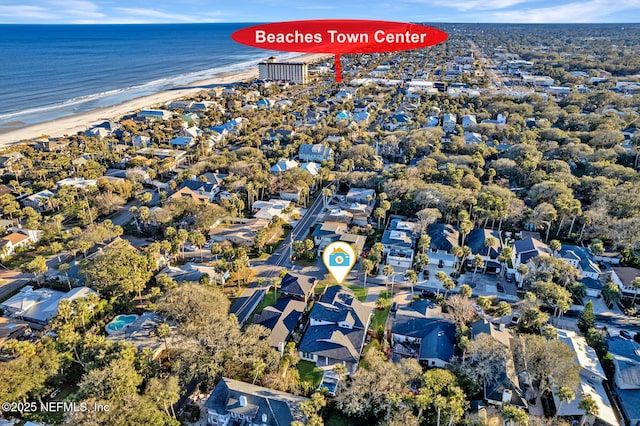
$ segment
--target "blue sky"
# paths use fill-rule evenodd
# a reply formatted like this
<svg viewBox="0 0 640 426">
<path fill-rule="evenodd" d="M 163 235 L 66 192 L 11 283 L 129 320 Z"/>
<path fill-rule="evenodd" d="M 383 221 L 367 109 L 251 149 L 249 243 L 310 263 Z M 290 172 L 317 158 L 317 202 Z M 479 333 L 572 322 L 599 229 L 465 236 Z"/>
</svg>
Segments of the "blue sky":
<svg viewBox="0 0 640 426">
<path fill-rule="evenodd" d="M 0 23 L 74 23 L 78 24 L 109 23 L 176 23 L 199 22 L 265 22 L 304 19 L 337 18 L 372 19 L 419 22 L 477 22 L 554 23 L 573 22 L 577 23 L 640 22 L 640 0 L 414 0 L 325 0 L 321 2 L 310 2 L 303 0 L 159 0 L 153 1 L 139 0 L 4 0 L 0 4 Z"/>
</svg>

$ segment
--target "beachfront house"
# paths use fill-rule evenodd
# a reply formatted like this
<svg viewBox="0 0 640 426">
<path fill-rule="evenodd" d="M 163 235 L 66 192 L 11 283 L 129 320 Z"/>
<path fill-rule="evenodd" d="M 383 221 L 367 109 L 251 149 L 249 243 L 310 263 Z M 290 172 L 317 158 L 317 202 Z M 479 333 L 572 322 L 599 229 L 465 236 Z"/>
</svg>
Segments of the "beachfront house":
<svg viewBox="0 0 640 426">
<path fill-rule="evenodd" d="M 171 112 L 166 110 L 154 109 L 143 109 L 137 113 L 137 117 L 142 119 L 149 120 L 159 120 L 163 121 L 169 119 L 171 116 Z"/>
</svg>

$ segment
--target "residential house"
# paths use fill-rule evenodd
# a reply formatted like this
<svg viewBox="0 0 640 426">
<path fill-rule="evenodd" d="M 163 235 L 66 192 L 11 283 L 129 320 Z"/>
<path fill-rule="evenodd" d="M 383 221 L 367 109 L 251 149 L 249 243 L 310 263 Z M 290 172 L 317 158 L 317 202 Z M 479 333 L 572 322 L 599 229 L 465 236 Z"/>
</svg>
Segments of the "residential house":
<svg viewBox="0 0 640 426">
<path fill-rule="evenodd" d="M 49 139 L 47 140 L 41 140 L 37 142 L 39 143 L 35 146 L 35 150 L 36 149 L 47 152 L 60 152 L 66 149 L 69 144 L 69 140 L 63 140 Z"/>
<path fill-rule="evenodd" d="M 137 113 L 137 117 L 147 120 L 168 120 L 171 116 L 171 112 L 166 110 L 152 109 L 144 109 Z"/>
<path fill-rule="evenodd" d="M 439 317 L 433 313 L 439 310 L 430 300 L 417 300 L 408 305 L 401 306 L 393 316 L 391 329 L 393 344 L 393 352 L 400 355 L 413 357 L 430 367 L 443 368 L 449 364 L 455 353 L 456 335 L 456 328 L 454 323 Z"/>
<path fill-rule="evenodd" d="M 158 272 L 156 276 L 164 273 L 178 283 L 187 282 L 199 282 L 199 281 L 203 275 L 208 275 L 211 281 L 219 281 L 221 274 L 218 273 L 213 266 L 197 263 L 188 262 L 183 265 L 167 266 Z"/>
<path fill-rule="evenodd" d="M 361 123 L 365 123 L 365 124 L 369 121 L 370 117 L 370 113 L 366 111 L 357 111 L 353 113 L 353 118 L 355 122 L 359 124 Z"/>
<path fill-rule="evenodd" d="M 97 181 L 94 179 L 87 179 L 78 177 L 70 178 L 66 178 L 59 181 L 55 184 L 60 188 L 63 186 L 70 186 L 74 187 L 78 189 L 88 189 L 97 186 Z"/>
<path fill-rule="evenodd" d="M 358 203 L 370 206 L 374 206 L 376 198 L 376 194 L 373 189 L 361 188 L 350 188 L 346 195 L 345 200 L 349 203 Z"/>
<path fill-rule="evenodd" d="M 472 268 L 471 261 L 475 255 L 480 255 L 484 261 L 484 268 L 485 273 L 500 274 L 502 265 L 496 260 L 502 250 L 502 244 L 499 232 L 494 230 L 476 228 L 471 231 L 467 237 L 467 246 L 471 249 L 472 255 L 467 261 L 467 266 Z M 496 241 L 496 245 L 491 247 L 487 246 L 487 239 L 492 238 Z"/>
<path fill-rule="evenodd" d="M 418 230 L 419 224 L 412 222 L 403 221 L 397 218 L 391 220 L 388 229 L 384 232 L 381 242 L 384 246 L 384 253 L 386 257 L 386 264 L 394 267 L 394 269 L 401 270 L 411 269 L 413 263 L 415 242 L 418 236 Z"/>
<path fill-rule="evenodd" d="M 293 274 L 291 272 L 287 272 L 281 280 L 279 294 L 304 301 L 306 303 L 313 294 L 316 282 L 316 279 L 308 276 Z"/>
<path fill-rule="evenodd" d="M 583 277 L 590 278 L 597 280 L 601 278 L 602 272 L 599 266 L 594 260 L 590 252 L 587 248 L 571 245 L 563 245 L 559 252 L 555 254 L 555 257 L 561 258 L 580 270 Z"/>
<path fill-rule="evenodd" d="M 214 426 L 232 426 L 236 425 L 257 426 L 279 426 L 290 425 L 296 421 L 302 424 L 306 423 L 306 418 L 301 407 L 302 403 L 309 399 L 306 398 L 246 383 L 223 377 L 217 384 L 204 404 L 204 407 L 207 411 L 207 425 Z"/>
<path fill-rule="evenodd" d="M 15 295 L 1 303 L 0 306 L 10 317 L 17 318 L 39 325 L 46 325 L 53 318 L 57 315 L 57 311 L 60 301 L 65 300 L 72 301 L 79 298 L 84 298 L 95 291 L 87 287 L 76 287 L 68 292 L 64 292 L 43 288 L 35 289 L 31 286 L 25 286 Z"/>
<path fill-rule="evenodd" d="M 348 373 L 353 373 L 357 368 L 370 320 L 372 310 L 355 298 L 352 291 L 344 287 L 337 285 L 326 289 L 320 300 L 315 303 L 309 315 L 309 324 L 298 347 L 301 359 L 313 362 L 320 367 L 341 364 L 346 367 Z"/>
<path fill-rule="evenodd" d="M 320 247 L 325 247 L 332 242 L 341 234 L 347 231 L 347 225 L 343 223 L 339 222 L 324 222 L 316 226 L 312 235 L 313 239 L 316 246 L 319 246 L 319 252 L 321 254 Z"/>
<path fill-rule="evenodd" d="M 216 242 L 223 242 L 228 241 L 234 244 L 245 246 L 249 246 L 253 245 L 258 228 L 259 229 L 267 227 L 268 221 L 261 219 L 244 219 L 239 223 L 237 223 L 224 228 L 215 228 L 210 231 L 210 237 Z"/>
<path fill-rule="evenodd" d="M 295 187 L 290 189 L 282 190 L 279 193 L 279 197 L 284 200 L 292 201 L 297 203 L 301 200 L 302 196 L 302 189 L 299 187 Z"/>
<path fill-rule="evenodd" d="M 332 159 L 334 154 L 331 147 L 318 143 L 316 144 L 302 144 L 299 149 L 298 154 L 299 159 L 310 162 L 322 163 L 324 161 L 328 161 Z"/>
<path fill-rule="evenodd" d="M 600 268 L 587 248 L 571 245 L 563 245 L 560 251 L 553 255 L 564 260 L 568 263 L 575 267 L 581 272 L 582 278 L 582 282 L 585 286 L 587 290 L 587 295 L 591 297 L 599 297 L 602 289 L 602 284 L 600 280 L 603 274 Z"/>
<path fill-rule="evenodd" d="M 589 394 L 595 402 L 598 408 L 598 413 L 595 417 L 598 424 L 616 426 L 620 424 L 618 420 L 603 384 L 606 379 L 606 376 L 597 356 L 594 349 L 587 345 L 585 337 L 579 336 L 574 332 L 566 330 L 558 329 L 558 339 L 568 345 L 575 354 L 575 358 L 576 364 L 580 366 L 580 380 L 579 389 L 574 400 L 561 403 L 555 392 L 553 392 L 555 405 L 560 407 L 556 414 L 560 417 L 567 417 L 572 418 L 581 417 L 586 414 L 579 406 L 581 398 Z"/>
<path fill-rule="evenodd" d="M 272 199 L 268 201 L 259 200 L 254 202 L 253 207 L 254 214 L 254 218 L 270 221 L 276 216 L 283 218 L 284 215 L 283 210 L 291 206 L 291 201 L 287 201 L 278 199 Z"/>
<path fill-rule="evenodd" d="M 613 390 L 625 421 L 625 424 L 629 426 L 640 426 L 640 346 L 637 342 L 617 336 L 608 339 L 609 353 L 612 357 L 614 368 L 614 383 Z"/>
<path fill-rule="evenodd" d="M 145 148 L 151 144 L 151 140 L 150 136 L 146 135 L 136 135 L 132 137 L 131 142 L 132 146 L 136 147 Z"/>
<path fill-rule="evenodd" d="M 48 190 L 43 190 L 31 195 L 26 197 L 21 200 L 23 206 L 28 207 L 32 207 L 35 211 L 40 213 L 51 210 L 53 207 L 50 199 L 56 195 L 53 192 Z"/>
<path fill-rule="evenodd" d="M 460 237 L 459 231 L 453 226 L 448 224 L 435 223 L 428 225 L 427 232 L 431 240 L 429 258 L 429 264 L 437 264 L 441 266 L 453 267 L 456 263 L 457 259 L 451 252 L 453 248 L 459 245 Z"/>
<path fill-rule="evenodd" d="M 23 335 L 28 334 L 32 331 L 31 330 L 28 323 L 12 318 L 0 316 L 0 350 L 8 340 L 17 338 Z"/>
<path fill-rule="evenodd" d="M 481 134 L 476 132 L 465 132 L 464 135 L 464 140 L 466 145 L 473 145 L 478 144 L 483 142 L 483 138 Z"/>
<path fill-rule="evenodd" d="M 612 268 L 611 279 L 620 289 L 623 296 L 628 298 L 632 298 L 636 295 L 636 299 L 640 299 L 640 289 L 635 289 L 632 284 L 633 280 L 638 277 L 640 277 L 640 269 L 629 267 L 621 267 L 617 266 Z"/>
<path fill-rule="evenodd" d="M 471 126 L 473 126 L 477 125 L 476 115 L 463 115 L 462 118 L 462 126 L 464 130 L 465 130 Z"/>
<path fill-rule="evenodd" d="M 431 128 L 429 127 L 434 127 L 438 126 L 439 122 L 439 118 L 436 116 L 428 116 L 424 125 L 424 127 Z"/>
<path fill-rule="evenodd" d="M 346 211 L 353 215 L 352 224 L 362 227 L 367 227 L 368 223 L 373 211 L 373 206 L 356 202 L 352 202 L 346 207 Z"/>
<path fill-rule="evenodd" d="M 306 308 L 306 302 L 287 298 L 281 298 L 272 306 L 267 306 L 260 314 L 256 314 L 253 320 L 254 324 L 261 325 L 270 330 L 268 341 L 270 346 L 277 349 L 282 353 L 291 336 L 296 329 Z"/>
<path fill-rule="evenodd" d="M 487 124 L 502 125 L 506 123 L 506 116 L 502 114 L 497 114 L 496 119 L 486 119 L 481 121 L 482 124 Z"/>
<path fill-rule="evenodd" d="M 25 232 L 20 232 L 22 229 L 12 228 L 12 232 L 6 235 L 0 239 L 0 241 L 4 241 L 0 247 L 3 251 L 1 252 L 3 257 L 13 255 L 17 248 L 28 247 L 37 242 L 39 238 L 35 239 L 29 234 Z"/>
<path fill-rule="evenodd" d="M 184 136 L 180 136 L 173 139 L 169 142 L 172 147 L 176 148 L 180 148 L 184 149 L 189 148 L 195 145 L 195 139 L 192 137 Z"/>
<path fill-rule="evenodd" d="M 299 165 L 300 169 L 305 171 L 311 175 L 312 177 L 316 177 L 320 172 L 321 165 L 319 163 L 311 162 L 306 162 L 308 163 L 303 163 Z"/>
<path fill-rule="evenodd" d="M 529 237 L 514 242 L 514 247 L 515 263 L 514 267 L 517 268 L 520 264 L 529 262 L 528 260 L 538 256 L 551 256 L 552 252 L 546 244 L 533 237 Z"/>
<path fill-rule="evenodd" d="M 393 131 L 398 130 L 407 130 L 408 126 L 412 121 L 412 118 L 408 114 L 404 113 L 396 113 L 388 117 L 388 121 L 385 122 L 383 126 L 385 130 Z"/>
<path fill-rule="evenodd" d="M 270 129 L 265 133 L 265 137 L 272 142 L 276 140 L 283 141 L 290 141 L 295 134 L 295 130 L 283 129 Z"/>
<path fill-rule="evenodd" d="M 169 197 L 170 199 L 183 198 L 190 198 L 194 200 L 206 203 L 213 203 L 219 191 L 219 187 L 215 184 L 204 182 L 197 180 L 185 180 L 177 191 Z"/>
<path fill-rule="evenodd" d="M 273 99 L 265 98 L 261 98 L 261 99 L 257 101 L 256 106 L 257 104 L 258 109 L 271 109 L 275 105 L 275 101 Z"/>
<path fill-rule="evenodd" d="M 457 122 L 457 118 L 456 114 L 445 114 L 443 118 L 443 122 L 442 126 L 444 131 L 447 133 L 452 133 L 455 129 L 456 124 Z"/>
<path fill-rule="evenodd" d="M 526 409 L 528 404 L 520 384 L 520 380 L 516 372 L 511 345 L 512 336 L 510 331 L 505 328 L 504 324 L 495 324 L 485 320 L 481 320 L 471 324 L 471 333 L 473 340 L 482 335 L 488 335 L 502 345 L 506 350 L 506 358 L 501 364 L 497 366 L 500 369 L 496 379 L 484 387 L 484 396 L 486 401 L 490 404 L 500 406 L 506 403 L 517 407 Z"/>
<path fill-rule="evenodd" d="M 141 315 L 136 317 L 134 321 L 126 326 L 118 330 L 112 330 L 109 326 L 105 327 L 107 334 L 106 339 L 115 342 L 126 342 L 131 344 L 139 350 L 147 348 L 151 350 L 153 359 L 156 359 L 161 354 L 165 347 L 164 339 L 159 338 L 156 331 L 159 325 L 167 323 L 172 331 L 171 335 L 166 339 L 167 347 L 174 346 L 180 337 L 175 324 L 168 322 L 161 316 L 153 312 L 145 312 Z"/>
<path fill-rule="evenodd" d="M 270 172 L 275 174 L 280 173 L 284 171 L 296 168 L 300 165 L 299 164 L 298 162 L 294 160 L 279 160 L 275 165 L 270 168 Z"/>
<path fill-rule="evenodd" d="M 20 153 L 16 152 L 8 152 L 0 155 L 0 170 L 4 173 L 10 173 L 8 174 L 14 173 L 12 166 L 18 162 L 24 156 Z"/>
</svg>

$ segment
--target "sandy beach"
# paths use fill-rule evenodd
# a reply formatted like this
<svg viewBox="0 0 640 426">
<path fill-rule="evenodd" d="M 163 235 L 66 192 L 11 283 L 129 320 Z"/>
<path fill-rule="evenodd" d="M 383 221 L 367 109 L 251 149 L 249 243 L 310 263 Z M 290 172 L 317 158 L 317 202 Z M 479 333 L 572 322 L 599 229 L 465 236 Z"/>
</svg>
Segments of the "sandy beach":
<svg viewBox="0 0 640 426">
<path fill-rule="evenodd" d="M 186 97 L 215 86 L 250 80 L 258 76 L 257 63 L 255 68 L 231 73 L 225 73 L 210 79 L 193 82 L 183 88 L 176 88 L 137 98 L 109 107 L 97 109 L 47 122 L 40 123 L 0 134 L 0 147 L 4 147 L 27 140 L 46 135 L 50 137 L 57 137 L 75 134 L 103 121 L 108 120 L 116 120 L 123 116 L 141 109 L 155 105 L 162 104 L 178 99 Z M 313 62 L 329 55 L 308 54 L 296 57 L 288 60 L 299 62 Z"/>
</svg>

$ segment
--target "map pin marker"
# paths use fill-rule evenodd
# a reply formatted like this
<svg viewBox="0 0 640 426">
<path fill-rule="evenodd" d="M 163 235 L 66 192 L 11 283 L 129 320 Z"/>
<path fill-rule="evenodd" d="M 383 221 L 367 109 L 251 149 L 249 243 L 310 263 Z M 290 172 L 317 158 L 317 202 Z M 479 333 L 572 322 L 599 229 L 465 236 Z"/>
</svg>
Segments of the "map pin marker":
<svg viewBox="0 0 640 426">
<path fill-rule="evenodd" d="M 356 254 L 352 246 L 345 242 L 337 241 L 328 245 L 323 252 L 323 261 L 328 270 L 335 280 L 340 284 L 343 282 L 353 267 L 356 261 Z"/>
</svg>

